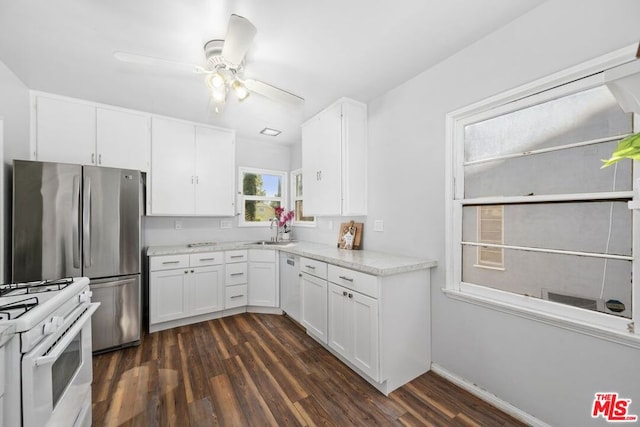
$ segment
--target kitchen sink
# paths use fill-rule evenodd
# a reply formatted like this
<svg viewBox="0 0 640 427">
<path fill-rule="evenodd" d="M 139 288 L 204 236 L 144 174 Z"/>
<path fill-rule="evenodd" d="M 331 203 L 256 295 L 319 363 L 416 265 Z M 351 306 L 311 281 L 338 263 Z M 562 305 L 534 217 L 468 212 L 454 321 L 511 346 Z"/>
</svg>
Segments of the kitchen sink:
<svg viewBox="0 0 640 427">
<path fill-rule="evenodd" d="M 290 241 L 275 241 L 259 240 L 261 241 L 251 242 L 246 244 L 259 245 L 263 245 L 282 246 L 286 246 L 293 245 L 294 243 Z"/>
</svg>

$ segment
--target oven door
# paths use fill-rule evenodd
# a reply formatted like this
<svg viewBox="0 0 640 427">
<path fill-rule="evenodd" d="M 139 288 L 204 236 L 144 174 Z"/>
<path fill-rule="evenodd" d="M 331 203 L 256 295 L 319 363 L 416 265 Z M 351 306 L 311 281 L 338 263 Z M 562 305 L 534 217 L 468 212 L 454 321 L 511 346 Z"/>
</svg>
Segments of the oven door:
<svg viewBox="0 0 640 427">
<path fill-rule="evenodd" d="M 98 307 L 99 302 L 80 306 L 71 314 L 65 318 L 64 324 L 54 333 L 48 336 L 32 350 L 22 358 L 22 408 L 23 426 L 78 426 L 91 424 L 92 343 L 91 338 L 91 316 Z"/>
</svg>

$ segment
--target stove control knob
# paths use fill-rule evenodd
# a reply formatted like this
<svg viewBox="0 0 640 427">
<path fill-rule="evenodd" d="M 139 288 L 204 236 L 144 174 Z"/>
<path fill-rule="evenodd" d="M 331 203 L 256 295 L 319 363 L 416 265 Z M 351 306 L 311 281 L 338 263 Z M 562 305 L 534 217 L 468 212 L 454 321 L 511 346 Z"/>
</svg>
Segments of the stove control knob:
<svg viewBox="0 0 640 427">
<path fill-rule="evenodd" d="M 91 302 L 92 292 L 93 291 L 84 291 L 86 292 L 82 292 L 79 296 L 79 301 L 80 303 Z"/>
<path fill-rule="evenodd" d="M 62 325 L 64 321 L 63 317 L 59 316 L 54 316 L 49 321 L 44 324 L 44 333 L 45 335 L 49 335 L 55 333 Z"/>
</svg>

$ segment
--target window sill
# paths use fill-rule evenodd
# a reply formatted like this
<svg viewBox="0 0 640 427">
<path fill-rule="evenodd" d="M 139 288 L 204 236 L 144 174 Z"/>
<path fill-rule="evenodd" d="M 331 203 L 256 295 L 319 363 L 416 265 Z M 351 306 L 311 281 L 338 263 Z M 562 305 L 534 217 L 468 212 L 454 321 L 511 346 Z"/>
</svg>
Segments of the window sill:
<svg viewBox="0 0 640 427">
<path fill-rule="evenodd" d="M 494 299 L 458 290 L 443 288 L 442 291 L 450 298 L 480 306 L 497 311 L 546 324 L 579 333 L 585 335 L 601 339 L 631 347 L 640 349 L 640 336 L 630 332 L 624 332 L 600 325 L 556 314 L 548 313 L 535 309 L 501 301 Z M 633 322 L 629 319 L 620 318 L 615 320 L 621 324 Z M 604 316 L 609 316 L 604 314 L 598 313 Z M 567 311 L 572 310 L 569 307 Z"/>
</svg>

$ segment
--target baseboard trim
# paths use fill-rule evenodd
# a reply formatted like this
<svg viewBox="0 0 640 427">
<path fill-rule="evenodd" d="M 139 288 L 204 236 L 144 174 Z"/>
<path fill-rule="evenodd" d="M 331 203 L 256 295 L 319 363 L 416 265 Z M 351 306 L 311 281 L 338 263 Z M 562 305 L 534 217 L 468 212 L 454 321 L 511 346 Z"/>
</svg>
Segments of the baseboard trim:
<svg viewBox="0 0 640 427">
<path fill-rule="evenodd" d="M 474 395 L 515 418 L 533 427 L 549 427 L 551 426 L 494 395 L 461 377 L 449 371 L 436 363 L 432 363 L 431 366 L 432 371 Z"/>
</svg>

